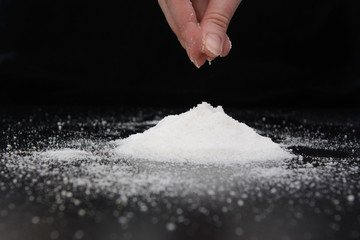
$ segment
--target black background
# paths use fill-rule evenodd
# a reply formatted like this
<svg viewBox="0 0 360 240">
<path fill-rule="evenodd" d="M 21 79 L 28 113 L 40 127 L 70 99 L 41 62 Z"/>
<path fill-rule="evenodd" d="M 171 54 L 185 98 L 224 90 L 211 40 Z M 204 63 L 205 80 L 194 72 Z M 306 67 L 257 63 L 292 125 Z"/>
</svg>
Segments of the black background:
<svg viewBox="0 0 360 240">
<path fill-rule="evenodd" d="M 0 0 L 0 76 L 1 82 L 0 99 L 2 104 L 93 104 L 138 105 L 194 105 L 204 100 L 214 104 L 229 105 L 241 107 L 350 107 L 359 107 L 360 80 L 359 33 L 360 25 L 358 0 L 318 0 L 292 1 L 243 0 L 232 21 L 228 33 L 234 46 L 228 57 L 215 60 L 211 66 L 206 65 L 199 70 L 191 63 L 167 24 L 156 0 L 140 1 L 90 1 Z"/>
</svg>

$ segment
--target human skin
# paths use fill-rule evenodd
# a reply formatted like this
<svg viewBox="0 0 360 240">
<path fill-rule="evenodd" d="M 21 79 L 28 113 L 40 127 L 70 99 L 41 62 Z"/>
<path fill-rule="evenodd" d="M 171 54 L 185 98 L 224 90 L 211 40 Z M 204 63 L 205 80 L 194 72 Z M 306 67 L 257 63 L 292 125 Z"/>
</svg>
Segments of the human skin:
<svg viewBox="0 0 360 240">
<path fill-rule="evenodd" d="M 218 57 L 223 57 L 227 56 L 231 48 L 231 43 L 229 38 L 226 33 L 231 19 L 241 1 L 242 0 L 157 0 L 160 6 L 170 27 L 177 37 L 182 46 L 186 51 L 190 60 L 199 68 L 207 61 L 211 61 Z"/>
</svg>

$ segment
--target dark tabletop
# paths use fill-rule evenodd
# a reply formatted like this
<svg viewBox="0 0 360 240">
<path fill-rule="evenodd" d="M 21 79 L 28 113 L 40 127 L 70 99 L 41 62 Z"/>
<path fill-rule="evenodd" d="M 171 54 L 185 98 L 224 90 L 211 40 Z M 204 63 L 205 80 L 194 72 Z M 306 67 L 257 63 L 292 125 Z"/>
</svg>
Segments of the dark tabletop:
<svg viewBox="0 0 360 240">
<path fill-rule="evenodd" d="M 328 109 L 296 110 L 223 108 L 230 116 L 249 125 L 262 135 L 270 137 L 295 154 L 296 158 L 270 162 L 227 165 L 198 165 L 189 163 L 181 164 L 122 159 L 113 154 L 114 145 L 112 141 L 149 128 L 166 115 L 180 113 L 188 109 L 125 107 L 54 107 L 2 107 L 0 122 L 0 239 L 146 239 L 355 239 L 360 239 L 360 168 L 360 111 L 355 109 L 340 110 Z"/>
</svg>

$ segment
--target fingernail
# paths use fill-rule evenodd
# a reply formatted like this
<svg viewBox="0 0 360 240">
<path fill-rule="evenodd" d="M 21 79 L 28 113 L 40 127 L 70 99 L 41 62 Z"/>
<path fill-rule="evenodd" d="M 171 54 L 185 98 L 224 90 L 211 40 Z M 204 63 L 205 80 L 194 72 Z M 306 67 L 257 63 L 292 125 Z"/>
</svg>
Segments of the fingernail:
<svg viewBox="0 0 360 240">
<path fill-rule="evenodd" d="M 200 67 L 196 61 L 194 61 L 194 65 L 199 69 Z"/>
<path fill-rule="evenodd" d="M 195 60 L 191 57 L 190 56 L 190 60 L 197 68 L 201 68 L 200 67 L 196 61 L 197 60 Z"/>
<path fill-rule="evenodd" d="M 210 33 L 206 35 L 205 41 L 205 45 L 206 49 L 212 53 L 213 54 L 217 56 L 219 56 L 221 53 L 221 38 L 216 34 Z"/>
<path fill-rule="evenodd" d="M 194 62 L 194 61 L 192 57 L 193 56 L 190 56 L 190 60 L 193 64 Z"/>
</svg>

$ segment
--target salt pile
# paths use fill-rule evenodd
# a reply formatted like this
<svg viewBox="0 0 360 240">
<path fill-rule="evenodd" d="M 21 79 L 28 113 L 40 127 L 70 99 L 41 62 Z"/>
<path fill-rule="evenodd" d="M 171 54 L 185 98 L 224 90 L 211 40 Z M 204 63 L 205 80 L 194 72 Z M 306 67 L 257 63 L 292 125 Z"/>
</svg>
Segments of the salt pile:
<svg viewBox="0 0 360 240">
<path fill-rule="evenodd" d="M 143 159 L 155 161 L 171 162 L 212 163 L 241 163 L 267 161 L 279 160 L 293 157 L 293 155 L 283 149 L 269 138 L 261 136 L 251 128 L 245 124 L 237 121 L 226 114 L 221 106 L 214 108 L 209 104 L 204 102 L 184 113 L 177 115 L 170 115 L 164 118 L 155 126 L 142 133 L 133 134 L 127 138 L 116 141 L 117 146 L 116 153 L 124 157 L 134 159 Z"/>
</svg>

